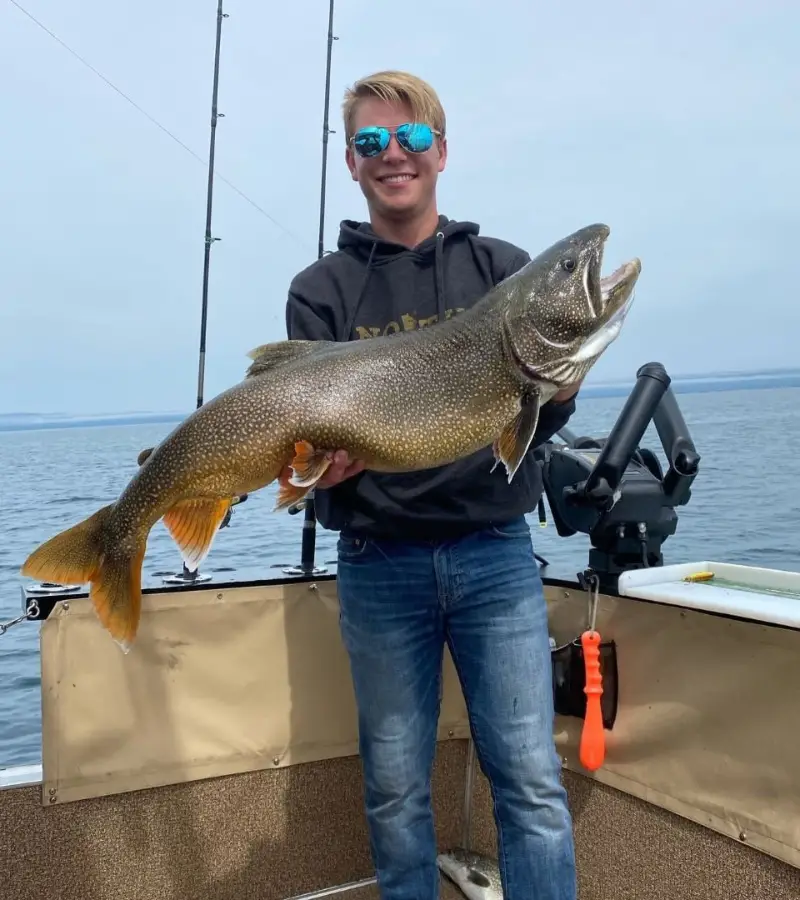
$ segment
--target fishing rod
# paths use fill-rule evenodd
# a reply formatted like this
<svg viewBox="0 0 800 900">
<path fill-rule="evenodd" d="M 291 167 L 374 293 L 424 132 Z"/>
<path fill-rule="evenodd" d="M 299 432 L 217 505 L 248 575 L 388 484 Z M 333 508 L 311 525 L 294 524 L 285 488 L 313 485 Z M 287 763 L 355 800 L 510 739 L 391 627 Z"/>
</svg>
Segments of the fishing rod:
<svg viewBox="0 0 800 900">
<path fill-rule="evenodd" d="M 205 226 L 201 313 L 196 408 L 200 408 L 204 401 L 204 383 L 207 331 L 210 255 L 212 243 L 221 239 L 212 236 L 211 228 L 213 199 L 216 132 L 218 118 L 224 117 L 223 113 L 218 112 L 218 95 L 222 21 L 229 16 L 223 12 L 223 0 L 218 0 L 217 13 L 212 94 L 207 186 L 206 222 Z M 195 583 L 211 580 L 211 575 L 201 575 L 199 571 L 190 572 L 184 563 L 182 573 L 166 576 L 163 580 L 168 583 Z M 232 507 L 219 527 L 224 527 L 229 523 Z M 237 498 L 237 502 L 243 502 L 246 497 Z"/>
<path fill-rule="evenodd" d="M 209 152 L 206 221 L 205 235 L 199 358 L 198 363 L 197 408 L 203 406 L 204 378 L 206 346 L 210 252 L 212 243 L 220 239 L 212 236 L 211 230 L 214 172 L 214 161 L 217 119 L 225 116 L 217 110 L 222 21 L 229 16 L 223 12 L 223 0 L 218 0 L 211 115 L 211 127 Z M 322 134 L 322 153 L 318 244 L 318 259 L 324 255 L 324 235 L 327 179 L 327 155 L 329 134 L 336 133 L 329 128 L 330 90 L 333 42 L 338 39 L 333 33 L 335 0 L 330 0 L 328 24 L 326 69 Z M 283 569 L 288 574 L 323 574 L 327 569 L 315 567 L 316 533 L 316 520 L 313 490 L 305 500 L 300 566 Z M 170 583 L 193 583 L 210 580 L 211 576 L 189 571 L 184 563 L 182 573 L 168 576 L 163 581 Z M 231 514 L 231 509 L 219 527 L 227 526 Z M 236 500 L 240 503 L 247 499 L 245 495 Z"/>
<path fill-rule="evenodd" d="M 217 106 L 218 100 L 219 70 L 221 42 L 222 20 L 228 16 L 223 10 L 223 0 L 218 0 L 212 97 L 207 187 L 207 199 L 202 290 L 201 321 L 198 368 L 197 401 L 196 405 L 198 409 L 203 405 L 207 326 L 210 253 L 212 243 L 221 239 L 212 237 L 211 229 L 213 196 L 215 147 L 217 120 L 225 115 L 218 112 Z"/>
<path fill-rule="evenodd" d="M 332 54 L 333 42 L 339 39 L 333 33 L 334 8 L 335 0 L 330 0 L 329 7 L 329 17 L 327 41 L 327 51 L 322 134 L 322 149 L 320 203 L 318 241 L 318 260 L 324 255 L 324 232 L 326 197 L 327 159 L 329 138 L 329 134 L 336 133 L 329 128 L 329 112 Z"/>
<path fill-rule="evenodd" d="M 330 0 L 329 7 L 326 68 L 322 133 L 322 152 L 318 243 L 318 260 L 324 255 L 324 238 L 327 172 L 327 163 L 329 135 L 335 132 L 329 128 L 329 113 L 332 53 L 333 42 L 339 39 L 333 33 L 334 12 L 335 0 Z M 306 496 L 304 507 L 304 517 L 301 548 L 301 561 L 299 567 L 283 570 L 288 574 L 317 575 L 326 572 L 326 567 L 315 567 L 316 531 L 316 519 L 314 497 L 314 490 Z"/>
</svg>

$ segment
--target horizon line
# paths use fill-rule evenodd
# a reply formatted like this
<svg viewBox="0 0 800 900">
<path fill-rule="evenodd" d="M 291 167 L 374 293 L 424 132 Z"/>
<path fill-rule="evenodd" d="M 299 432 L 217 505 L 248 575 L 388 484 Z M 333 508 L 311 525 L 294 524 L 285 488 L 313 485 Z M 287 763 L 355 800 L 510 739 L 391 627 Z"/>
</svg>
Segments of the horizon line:
<svg viewBox="0 0 800 900">
<path fill-rule="evenodd" d="M 159 424 L 184 420 L 196 410 L 147 410 L 95 413 L 27 412 L 0 413 L 0 428 L 1 432 L 53 429 L 63 427 L 83 427 L 109 425 Z M 778 370 L 763 370 L 746 373 L 730 372 L 692 376 L 671 376 L 671 384 L 676 394 L 731 392 L 735 390 L 757 390 L 771 387 L 788 388 L 800 387 L 800 369 L 786 367 Z M 587 399 L 607 399 L 628 395 L 636 379 L 632 377 L 624 380 L 611 380 L 593 384 L 584 384 L 580 394 Z"/>
</svg>

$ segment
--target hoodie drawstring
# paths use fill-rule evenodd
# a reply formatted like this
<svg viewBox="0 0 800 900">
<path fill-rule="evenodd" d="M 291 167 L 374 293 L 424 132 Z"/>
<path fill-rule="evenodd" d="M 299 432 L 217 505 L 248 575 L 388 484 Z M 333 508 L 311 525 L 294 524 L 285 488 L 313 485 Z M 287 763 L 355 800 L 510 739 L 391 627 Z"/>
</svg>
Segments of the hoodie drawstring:
<svg viewBox="0 0 800 900">
<path fill-rule="evenodd" d="M 356 315 L 365 294 L 371 273 L 371 268 L 373 260 L 377 247 L 377 242 L 373 242 L 368 259 L 364 276 L 359 293 L 345 327 L 342 339 L 346 341 L 350 339 Z"/>
<path fill-rule="evenodd" d="M 434 272 L 435 292 L 437 307 L 438 320 L 443 322 L 446 318 L 446 308 L 444 275 L 443 252 L 444 233 L 440 230 L 436 234 L 436 238 L 434 258 Z M 366 293 L 372 270 L 373 259 L 379 242 L 375 241 L 371 247 L 364 275 L 357 299 L 353 306 L 344 329 L 342 339 L 349 340 L 360 305 Z"/>
<path fill-rule="evenodd" d="M 434 260 L 435 291 L 436 293 L 438 318 L 440 322 L 445 321 L 446 315 L 445 292 L 443 262 L 443 247 L 444 235 L 442 231 L 436 232 L 436 240 Z"/>
</svg>

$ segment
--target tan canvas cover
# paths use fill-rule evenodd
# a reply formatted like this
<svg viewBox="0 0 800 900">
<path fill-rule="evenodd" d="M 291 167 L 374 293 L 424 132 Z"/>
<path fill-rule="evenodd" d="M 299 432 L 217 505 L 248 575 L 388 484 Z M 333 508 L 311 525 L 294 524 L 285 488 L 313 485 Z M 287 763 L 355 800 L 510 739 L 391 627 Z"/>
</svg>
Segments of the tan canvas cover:
<svg viewBox="0 0 800 900">
<path fill-rule="evenodd" d="M 356 718 L 347 660 L 338 631 L 338 604 L 333 582 L 314 585 L 218 590 L 145 596 L 140 638 L 126 657 L 100 626 L 88 601 L 72 601 L 66 610 L 58 608 L 42 628 L 42 655 L 44 803 L 61 802 L 160 785 L 357 753 Z M 594 778 L 754 846 L 800 867 L 800 707 L 795 698 L 800 679 L 800 633 L 632 600 L 602 597 L 598 619 L 600 634 L 618 641 L 621 704 L 613 732 L 607 734 L 607 762 Z M 560 642 L 577 634 L 584 621 L 587 595 L 549 587 L 551 631 Z M 451 659 L 446 655 L 439 739 L 468 737 L 465 707 Z M 557 717 L 555 738 L 570 768 L 587 775 L 576 758 L 582 720 Z"/>
<path fill-rule="evenodd" d="M 59 802 L 358 753 L 357 724 L 348 660 L 340 638 L 335 582 L 313 584 L 145 595 L 139 635 L 129 654 L 124 654 L 100 625 L 89 601 L 70 602 L 66 610 L 58 606 L 41 631 L 44 800 Z M 446 655 L 439 737 L 466 738 L 469 734 L 464 703 L 451 660 Z"/>
<path fill-rule="evenodd" d="M 616 640 L 620 689 L 618 715 L 612 732 L 606 732 L 606 760 L 595 779 L 739 840 L 800 867 L 800 674 L 800 632 L 635 600 L 601 596 L 597 624 L 601 637 Z M 551 631 L 560 642 L 569 639 L 586 614 L 586 594 L 579 591 L 552 590 L 550 609 Z M 556 740 L 569 768 L 587 775 L 577 758 L 582 722 L 575 718 L 557 717 Z"/>
</svg>

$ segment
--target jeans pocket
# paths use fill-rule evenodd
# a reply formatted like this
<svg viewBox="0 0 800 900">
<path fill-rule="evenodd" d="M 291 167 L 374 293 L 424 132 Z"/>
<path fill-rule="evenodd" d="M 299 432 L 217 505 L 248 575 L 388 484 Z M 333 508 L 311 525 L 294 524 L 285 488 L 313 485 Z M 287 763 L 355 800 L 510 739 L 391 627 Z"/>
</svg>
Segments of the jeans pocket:
<svg viewBox="0 0 800 900">
<path fill-rule="evenodd" d="M 337 549 L 338 557 L 340 562 L 352 562 L 356 561 L 365 555 L 368 546 L 368 542 L 366 538 L 362 536 L 345 535 L 340 534 L 337 544 Z"/>
<path fill-rule="evenodd" d="M 489 534 L 495 537 L 506 539 L 530 538 L 531 534 L 530 527 L 524 515 L 506 522 L 496 523 L 492 523 L 488 529 Z"/>
</svg>

